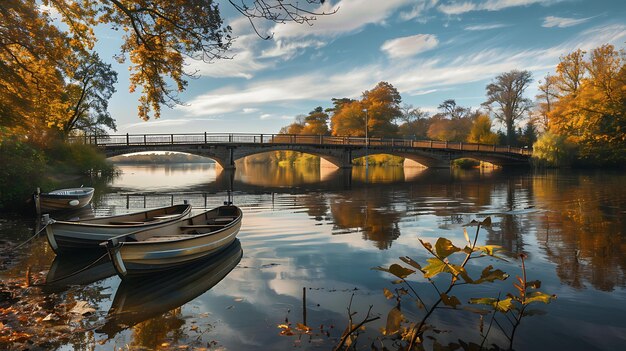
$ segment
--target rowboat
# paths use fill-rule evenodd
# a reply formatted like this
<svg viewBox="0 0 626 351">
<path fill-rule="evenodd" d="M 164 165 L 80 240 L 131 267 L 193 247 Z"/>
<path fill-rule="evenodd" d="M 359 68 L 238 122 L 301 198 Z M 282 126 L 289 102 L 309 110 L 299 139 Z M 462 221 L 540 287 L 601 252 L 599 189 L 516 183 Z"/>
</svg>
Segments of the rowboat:
<svg viewBox="0 0 626 351">
<path fill-rule="evenodd" d="M 117 289 L 103 326 L 95 332 L 107 334 L 110 339 L 119 332 L 151 318 L 164 314 L 196 298 L 212 288 L 225 278 L 237 265 L 241 260 L 243 253 L 240 241 L 236 240 L 218 254 L 199 261 L 187 266 L 156 275 L 149 275 L 129 280 L 123 280 Z"/>
<path fill-rule="evenodd" d="M 175 268 L 218 253 L 234 241 L 240 229 L 243 213 L 238 207 L 231 205 L 223 205 L 180 221 L 177 226 L 149 228 L 109 239 L 101 245 L 106 247 L 112 262 L 119 276 L 124 279 L 135 276 L 163 271 Z"/>
<path fill-rule="evenodd" d="M 64 221 L 52 219 L 48 220 L 45 228 L 48 241 L 52 249 L 58 254 L 80 250 L 94 249 L 103 250 L 99 244 L 113 237 L 140 230 L 151 228 L 158 228 L 169 230 L 185 217 L 190 214 L 191 206 L 187 204 L 181 204 L 158 208 L 134 213 L 103 217 L 97 217 L 75 221 Z"/>
<path fill-rule="evenodd" d="M 38 214 L 46 212 L 50 212 L 83 208 L 91 202 L 94 192 L 94 188 L 90 187 L 82 187 L 78 188 L 71 188 L 55 190 L 47 193 L 40 193 L 38 188 L 34 196 L 36 208 Z"/>
</svg>

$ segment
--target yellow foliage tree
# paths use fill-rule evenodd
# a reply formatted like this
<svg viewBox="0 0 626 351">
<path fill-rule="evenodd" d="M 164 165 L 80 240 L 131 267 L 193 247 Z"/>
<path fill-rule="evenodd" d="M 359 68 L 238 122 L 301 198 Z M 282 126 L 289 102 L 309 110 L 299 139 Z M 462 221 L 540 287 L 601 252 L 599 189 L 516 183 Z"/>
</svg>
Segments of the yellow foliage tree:
<svg viewBox="0 0 626 351">
<path fill-rule="evenodd" d="M 588 59 L 583 58 L 584 52 L 578 51 L 563 58 L 557 69 L 556 77 L 561 88 L 561 95 L 558 101 L 553 104 L 554 109 L 548 114 L 550 131 L 558 135 L 563 135 L 579 146 L 580 158 L 586 163 L 598 165 L 623 165 L 626 159 L 626 65 L 619 52 L 611 45 L 604 45 L 591 51 Z M 574 69 L 566 70 L 562 67 L 581 67 L 585 70 L 573 79 L 571 73 Z"/>
</svg>

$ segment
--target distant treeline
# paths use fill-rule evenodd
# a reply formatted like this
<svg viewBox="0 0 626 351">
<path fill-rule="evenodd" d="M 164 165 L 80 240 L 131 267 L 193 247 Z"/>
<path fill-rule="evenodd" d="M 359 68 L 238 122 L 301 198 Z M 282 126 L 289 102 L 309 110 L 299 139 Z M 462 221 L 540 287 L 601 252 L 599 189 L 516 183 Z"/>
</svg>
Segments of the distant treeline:
<svg viewBox="0 0 626 351">
<path fill-rule="evenodd" d="M 110 160 L 115 163 L 120 164 L 156 163 L 214 163 L 214 160 L 208 158 L 190 154 L 166 152 L 161 154 L 143 154 L 125 155 L 113 157 Z"/>
</svg>

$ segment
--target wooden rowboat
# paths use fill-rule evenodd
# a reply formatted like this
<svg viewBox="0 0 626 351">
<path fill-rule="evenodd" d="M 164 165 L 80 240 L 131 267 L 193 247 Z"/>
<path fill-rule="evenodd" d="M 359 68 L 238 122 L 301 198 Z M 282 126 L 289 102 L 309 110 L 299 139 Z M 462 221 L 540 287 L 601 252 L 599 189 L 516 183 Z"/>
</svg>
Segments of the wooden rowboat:
<svg viewBox="0 0 626 351">
<path fill-rule="evenodd" d="M 156 275 L 149 275 L 135 279 L 123 280 L 117 289 L 109 311 L 105 319 L 106 323 L 95 332 L 108 334 L 109 339 L 121 331 L 144 321 L 161 315 L 193 300 L 215 286 L 233 270 L 241 260 L 243 253 L 239 239 L 234 242 L 218 254 L 196 262 L 190 265 Z"/>
<path fill-rule="evenodd" d="M 119 276 L 125 279 L 134 276 L 158 272 L 175 268 L 216 254 L 233 242 L 240 229 L 243 213 L 238 207 L 230 205 L 224 205 L 180 221 L 176 227 L 159 227 L 142 230 L 112 238 L 101 244 L 106 247 L 112 262 Z"/>
<path fill-rule="evenodd" d="M 91 202 L 94 192 L 94 188 L 90 187 L 81 187 L 79 188 L 74 188 L 60 189 L 45 193 L 40 193 L 38 189 L 34 196 L 36 208 L 38 214 L 50 212 L 67 210 L 78 209 L 85 207 Z"/>
<path fill-rule="evenodd" d="M 45 228 L 48 241 L 53 250 L 58 254 L 80 250 L 94 249 L 102 250 L 100 243 L 114 237 L 139 230 L 151 228 L 176 229 L 177 222 L 190 215 L 191 207 L 188 203 L 127 214 L 105 217 L 98 217 L 76 221 L 61 221 L 50 219 Z"/>
</svg>

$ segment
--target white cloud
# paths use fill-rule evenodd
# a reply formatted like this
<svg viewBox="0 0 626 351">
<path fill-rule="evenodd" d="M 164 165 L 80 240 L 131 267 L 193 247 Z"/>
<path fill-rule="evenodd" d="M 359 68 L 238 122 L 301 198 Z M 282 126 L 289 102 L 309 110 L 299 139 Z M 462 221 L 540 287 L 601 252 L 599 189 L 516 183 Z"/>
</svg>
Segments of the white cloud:
<svg viewBox="0 0 626 351">
<path fill-rule="evenodd" d="M 243 113 L 248 114 L 256 112 L 260 111 L 259 110 L 258 108 L 243 108 Z"/>
<path fill-rule="evenodd" d="M 431 34 L 418 34 L 411 36 L 398 38 L 386 41 L 381 47 L 382 51 L 386 52 L 389 57 L 394 58 L 403 58 L 417 55 L 418 54 L 435 48 L 439 42 L 436 36 Z"/>
<path fill-rule="evenodd" d="M 316 40 L 293 41 L 275 40 L 275 46 L 267 50 L 262 51 L 261 56 L 263 58 L 281 58 L 284 60 L 288 60 L 294 57 L 301 51 L 307 48 L 312 47 L 319 48 L 323 47 L 326 43 L 322 41 Z"/>
<path fill-rule="evenodd" d="M 500 23 L 496 23 L 492 24 L 485 24 L 468 26 L 464 28 L 465 30 L 472 31 L 479 31 L 495 29 L 500 28 L 507 27 L 508 25 Z"/>
<path fill-rule="evenodd" d="M 270 114 L 263 114 L 259 117 L 261 120 L 268 119 L 273 116 Z"/>
<path fill-rule="evenodd" d="M 456 15 L 468 12 L 477 10 L 478 8 L 476 4 L 471 2 L 464 2 L 460 3 L 452 3 L 443 5 L 443 4 L 438 7 L 439 11 L 444 13 L 448 15 Z"/>
<path fill-rule="evenodd" d="M 392 65 L 381 63 L 362 66 L 349 71 L 331 75 L 322 69 L 304 74 L 300 73 L 292 77 L 280 79 L 251 82 L 242 88 L 232 89 L 216 89 L 199 96 L 189 102 L 189 106 L 179 107 L 188 117 L 213 115 L 230 112 L 240 111 L 247 108 L 255 108 L 289 106 L 301 101 L 328 101 L 334 97 L 345 97 L 356 98 L 360 96 L 363 89 L 374 86 L 378 81 L 385 80 L 394 85 L 402 94 L 421 95 L 464 84 L 492 79 L 499 74 L 514 69 L 526 69 L 532 72 L 543 72 L 554 69 L 559 57 L 578 48 L 588 51 L 605 43 L 618 44 L 626 40 L 626 25 L 615 24 L 595 27 L 584 32 L 557 46 L 528 50 L 516 50 L 509 48 L 491 48 L 459 55 L 455 60 L 409 58 Z"/>
<path fill-rule="evenodd" d="M 484 10 L 489 11 L 497 11 L 508 8 L 513 7 L 526 6 L 534 4 L 538 4 L 549 5 L 563 0 L 487 0 L 480 2 L 471 1 L 457 2 L 450 2 L 438 6 L 439 11 L 448 15 L 459 15 L 467 12 Z"/>
<path fill-rule="evenodd" d="M 554 27 L 563 28 L 574 26 L 588 21 L 593 17 L 582 18 L 580 19 L 551 16 L 546 16 L 542 25 L 542 26 L 548 28 Z"/>
<path fill-rule="evenodd" d="M 404 11 L 400 13 L 400 19 L 405 20 L 417 19 L 421 22 L 425 22 L 425 13 L 429 10 L 436 6 L 439 0 L 418 0 L 416 4 L 412 7 L 410 11 Z"/>
<path fill-rule="evenodd" d="M 398 9 L 408 4 L 414 4 L 414 0 L 388 0 L 382 1 L 360 0 L 343 0 L 335 5 L 331 5 L 329 0 L 319 7 L 315 12 L 324 12 L 329 13 L 338 8 L 337 13 L 329 16 L 318 16 L 311 26 L 302 25 L 295 23 L 277 24 L 272 30 L 276 39 L 293 38 L 300 38 L 310 36 L 318 36 L 335 37 L 341 34 L 349 33 L 358 31 L 369 24 L 384 24 L 389 16 Z"/>
</svg>

